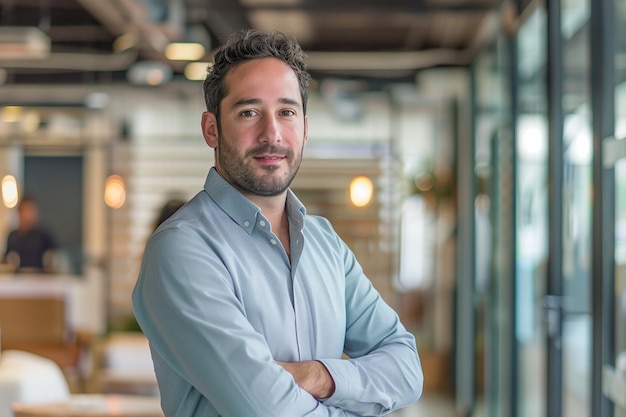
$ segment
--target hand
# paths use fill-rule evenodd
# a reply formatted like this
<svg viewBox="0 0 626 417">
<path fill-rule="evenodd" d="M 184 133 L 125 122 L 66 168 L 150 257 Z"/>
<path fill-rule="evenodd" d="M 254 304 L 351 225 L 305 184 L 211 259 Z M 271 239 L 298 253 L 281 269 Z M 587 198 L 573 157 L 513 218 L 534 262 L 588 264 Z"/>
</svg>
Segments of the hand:
<svg viewBox="0 0 626 417">
<path fill-rule="evenodd" d="M 290 363 L 277 361 L 277 363 L 287 371 L 292 374 L 296 383 L 303 389 L 317 399 L 329 398 L 334 393 L 335 387 L 334 380 L 326 368 L 320 361 L 314 361 L 294 362 Z"/>
</svg>

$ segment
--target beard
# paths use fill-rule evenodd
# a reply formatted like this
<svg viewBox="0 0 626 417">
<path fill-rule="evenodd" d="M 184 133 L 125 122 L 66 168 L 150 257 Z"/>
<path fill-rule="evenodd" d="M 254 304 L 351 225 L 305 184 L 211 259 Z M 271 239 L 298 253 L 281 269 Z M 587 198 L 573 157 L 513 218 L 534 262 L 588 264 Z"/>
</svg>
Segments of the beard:
<svg viewBox="0 0 626 417">
<path fill-rule="evenodd" d="M 302 160 L 302 148 L 297 156 L 292 149 L 276 145 L 265 144 L 249 150 L 242 156 L 219 133 L 218 140 L 218 148 L 216 165 L 219 173 L 230 183 L 243 192 L 261 196 L 275 196 L 281 194 L 288 188 L 298 171 Z M 260 175 L 256 172 L 259 166 L 251 162 L 256 155 L 268 154 L 283 155 L 287 164 L 287 168 L 283 174 L 278 172 L 282 167 L 275 165 L 260 166 L 263 171 Z"/>
</svg>

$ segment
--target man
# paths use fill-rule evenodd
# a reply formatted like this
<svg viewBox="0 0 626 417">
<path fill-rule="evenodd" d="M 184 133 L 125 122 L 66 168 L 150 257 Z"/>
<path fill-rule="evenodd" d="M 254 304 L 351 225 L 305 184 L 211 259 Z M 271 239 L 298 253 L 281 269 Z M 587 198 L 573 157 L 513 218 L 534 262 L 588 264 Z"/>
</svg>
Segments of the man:
<svg viewBox="0 0 626 417">
<path fill-rule="evenodd" d="M 49 263 L 49 259 L 57 248 L 57 243 L 50 233 L 39 225 L 39 212 L 38 207 L 34 199 L 28 196 L 24 196 L 21 201 L 18 207 L 18 212 L 19 220 L 17 229 L 10 232 L 7 238 L 5 254 L 5 258 L 8 262 L 14 264 L 17 271 L 41 271 L 50 267 Z"/>
<path fill-rule="evenodd" d="M 336 234 L 327 220 L 309 214 L 288 187 L 300 166 L 308 129 L 306 110 L 309 78 L 299 45 L 280 33 L 236 32 L 217 53 L 204 84 L 207 111 L 202 116 L 202 130 L 206 143 L 215 150 L 215 167 L 211 168 L 203 190 L 159 227 L 148 242 L 133 299 L 136 318 L 150 342 L 165 416 L 280 417 L 317 416 L 379 416 L 414 402 L 421 394 L 423 378 L 413 336 L 404 329 L 398 318 L 371 285 L 351 251 Z"/>
</svg>

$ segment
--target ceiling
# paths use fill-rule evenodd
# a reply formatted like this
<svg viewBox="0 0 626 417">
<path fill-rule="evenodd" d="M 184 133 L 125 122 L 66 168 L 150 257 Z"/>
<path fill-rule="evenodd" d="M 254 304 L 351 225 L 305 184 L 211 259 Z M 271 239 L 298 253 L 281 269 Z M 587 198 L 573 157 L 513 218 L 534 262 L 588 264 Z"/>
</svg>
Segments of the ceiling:
<svg viewBox="0 0 626 417">
<path fill-rule="evenodd" d="M 210 60 L 212 52 L 231 31 L 250 27 L 265 30 L 281 30 L 297 38 L 308 56 L 308 65 L 314 77 L 337 76 L 376 79 L 411 79 L 423 68 L 468 65 L 480 47 L 490 40 L 499 26 L 499 0 L 0 0 L 0 84 L 106 83 L 127 81 L 139 62 L 158 63 L 170 69 L 172 78 L 181 78 L 188 61 L 171 61 L 164 56 L 164 48 L 170 41 L 199 40 L 208 49 L 202 61 Z M 14 42 L 15 29 L 39 28 L 38 34 L 51 43 L 49 53 L 38 57 L 17 55 L 13 44 L 3 55 L 1 43 Z M 20 43 L 33 34 L 19 31 Z"/>
</svg>

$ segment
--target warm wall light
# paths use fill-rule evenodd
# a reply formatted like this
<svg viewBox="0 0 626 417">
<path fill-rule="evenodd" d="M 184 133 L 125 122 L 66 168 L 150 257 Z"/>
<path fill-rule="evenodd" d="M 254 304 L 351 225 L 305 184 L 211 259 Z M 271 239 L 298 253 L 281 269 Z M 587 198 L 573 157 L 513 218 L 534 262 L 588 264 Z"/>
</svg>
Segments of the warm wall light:
<svg viewBox="0 0 626 417">
<path fill-rule="evenodd" d="M 195 61 L 201 59 L 205 54 L 205 49 L 203 45 L 199 43 L 184 43 L 171 43 L 166 46 L 165 50 L 165 54 L 168 59 L 172 60 Z"/>
<path fill-rule="evenodd" d="M 18 188 L 17 185 L 17 181 L 15 177 L 11 175 L 5 175 L 2 180 L 2 197 L 4 205 L 8 208 L 12 208 L 16 206 L 18 202 L 19 198 Z"/>
<path fill-rule="evenodd" d="M 368 178 L 364 176 L 357 176 L 351 181 L 350 186 L 350 198 L 353 205 L 357 207 L 363 207 L 367 205 L 371 200 L 373 195 L 373 185 L 372 181 Z"/>
<path fill-rule="evenodd" d="M 121 208 L 125 201 L 126 194 L 125 189 L 125 185 L 123 179 L 118 175 L 112 175 L 107 178 L 105 185 L 104 199 L 106 204 L 110 207 L 116 209 Z"/>
</svg>

